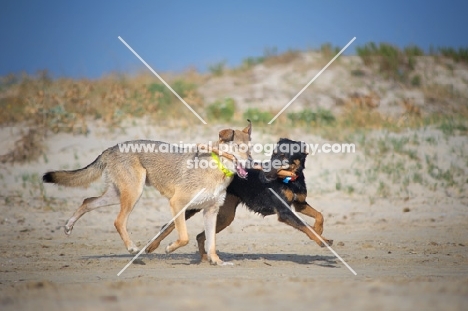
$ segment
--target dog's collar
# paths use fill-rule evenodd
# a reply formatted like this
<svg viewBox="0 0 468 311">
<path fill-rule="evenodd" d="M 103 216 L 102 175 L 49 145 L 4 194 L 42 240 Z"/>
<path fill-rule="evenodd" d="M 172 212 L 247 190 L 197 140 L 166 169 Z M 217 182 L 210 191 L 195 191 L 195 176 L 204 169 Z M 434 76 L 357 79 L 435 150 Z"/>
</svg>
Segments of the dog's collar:
<svg viewBox="0 0 468 311">
<path fill-rule="evenodd" d="M 221 162 L 218 155 L 216 153 L 212 152 L 211 155 L 212 158 L 215 162 L 220 170 L 221 171 L 223 172 L 226 177 L 230 177 L 234 176 L 234 173 L 232 172 L 223 165 L 225 164 L 221 163 Z"/>
<path fill-rule="evenodd" d="M 282 182 L 283 180 L 283 183 L 287 184 L 288 183 L 291 181 L 295 181 L 297 178 L 297 176 L 295 175 L 291 177 L 288 177 L 290 176 L 283 178 Z"/>
</svg>

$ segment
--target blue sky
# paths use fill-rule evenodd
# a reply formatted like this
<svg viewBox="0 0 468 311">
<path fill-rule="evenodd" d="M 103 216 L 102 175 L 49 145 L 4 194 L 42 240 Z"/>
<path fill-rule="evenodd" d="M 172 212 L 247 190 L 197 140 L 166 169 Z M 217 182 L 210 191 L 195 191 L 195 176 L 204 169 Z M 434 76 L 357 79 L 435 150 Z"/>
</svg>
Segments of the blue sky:
<svg viewBox="0 0 468 311">
<path fill-rule="evenodd" d="M 437 46 L 468 47 L 468 1 L 269 1 L 63 1 L 30 1 L 19 0 L 15 1 L 2 1 L 0 16 L 1 61 L 0 66 L 0 75 L 23 72 L 33 73 L 41 69 L 48 69 L 54 77 L 64 76 L 98 78 L 112 71 L 131 72 L 145 69 L 138 59 L 117 39 L 119 35 L 157 71 L 181 71 L 193 66 L 203 71 L 210 64 L 225 60 L 231 65 L 237 65 L 247 56 L 261 56 L 266 47 L 275 47 L 279 50 L 316 48 L 326 42 L 342 47 L 356 35 L 357 39 L 350 47 L 348 53 L 354 53 L 356 46 L 370 41 L 391 43 L 401 46 L 416 44 L 427 50 L 430 45 Z"/>
</svg>

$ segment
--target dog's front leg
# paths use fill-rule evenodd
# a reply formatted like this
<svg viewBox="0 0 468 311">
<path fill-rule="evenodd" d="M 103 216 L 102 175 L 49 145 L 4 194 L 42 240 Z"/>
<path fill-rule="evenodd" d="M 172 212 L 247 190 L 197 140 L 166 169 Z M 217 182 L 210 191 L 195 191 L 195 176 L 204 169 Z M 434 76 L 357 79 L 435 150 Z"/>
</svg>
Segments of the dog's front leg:
<svg viewBox="0 0 468 311">
<path fill-rule="evenodd" d="M 186 225 L 185 215 L 183 214 L 175 218 L 174 221 L 175 227 L 178 232 L 179 237 L 177 241 L 174 242 L 167 246 L 165 250 L 167 254 L 172 252 L 179 248 L 188 244 L 189 240 Z M 173 216 L 177 215 L 181 210 L 184 205 L 183 200 L 182 202 L 173 197 L 170 202 L 171 209 Z"/>
<path fill-rule="evenodd" d="M 216 247 L 215 243 L 216 235 L 216 226 L 217 216 L 219 209 L 219 205 L 213 205 L 213 206 L 206 208 L 203 213 L 204 219 L 205 234 L 206 236 L 207 256 L 208 259 L 211 264 L 220 265 L 234 265 L 229 262 L 225 262 L 220 259 L 216 252 Z"/>
</svg>

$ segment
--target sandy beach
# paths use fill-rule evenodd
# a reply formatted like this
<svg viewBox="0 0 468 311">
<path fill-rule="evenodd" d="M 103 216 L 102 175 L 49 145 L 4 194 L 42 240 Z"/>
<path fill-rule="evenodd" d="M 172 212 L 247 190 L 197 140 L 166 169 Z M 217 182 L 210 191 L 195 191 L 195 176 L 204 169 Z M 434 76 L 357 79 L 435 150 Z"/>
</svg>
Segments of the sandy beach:
<svg viewBox="0 0 468 311">
<path fill-rule="evenodd" d="M 353 155 L 325 156 L 308 156 L 305 173 L 309 191 L 308 202 L 324 214 L 325 220 L 324 236 L 334 240 L 333 249 L 356 271 L 356 276 L 326 248 L 320 248 L 299 231 L 278 222 L 275 216 L 263 218 L 239 206 L 235 223 L 217 236 L 217 248 L 222 259 L 234 262 L 233 266 L 219 267 L 199 262 L 195 236 L 203 227 L 201 214 L 187 222 L 191 240 L 188 245 L 172 254 L 166 255 L 162 246 L 152 254 L 143 254 L 119 276 L 116 275 L 131 259 L 113 225 L 119 206 L 104 207 L 88 214 L 78 221 L 70 237 L 63 233 L 63 225 L 85 197 L 101 194 L 102 183 L 97 183 L 87 190 L 65 188 L 41 184 L 40 177 L 46 170 L 81 167 L 88 164 L 104 149 L 119 141 L 144 137 L 173 142 L 180 140 L 206 141 L 213 138 L 213 130 L 164 130 L 149 126 L 130 127 L 123 133 L 113 133 L 96 125 L 88 136 L 65 134 L 47 136 L 47 156 L 31 163 L 1 166 L 2 185 L 0 205 L 0 309 L 5 310 L 122 310 L 126 309 L 213 310 L 286 310 L 324 310 L 349 309 L 372 310 L 464 310 L 468 302 L 468 199 L 462 190 L 442 188 L 432 191 L 415 185 L 408 196 L 391 195 L 379 196 L 370 195 L 373 186 L 356 182 L 353 194 L 335 190 L 337 180 L 324 178 L 323 170 L 341 170 L 345 167 L 357 167 L 363 170 L 376 164 L 371 161 L 359 160 L 362 150 Z M 147 188 L 130 218 L 128 227 L 133 240 L 141 247 L 156 234 L 161 226 L 171 218 L 167 200 L 154 189 Z M 440 142 L 458 150 L 448 161 L 465 161 L 466 144 L 452 138 Z M 294 130 L 289 138 L 317 142 L 317 137 Z M 3 147 L 8 149 L 15 137 L 14 129 L 3 128 L 1 134 L 8 138 Z M 276 141 L 275 135 L 254 133 L 254 141 Z M 340 176 L 341 184 L 352 183 L 354 172 Z M 422 138 L 417 150 L 428 153 L 431 146 Z M 429 132 L 404 132 L 399 136 L 439 135 Z M 176 237 L 174 232 L 163 243 L 164 247 Z M 434 150 L 447 154 L 440 145 Z"/>
</svg>

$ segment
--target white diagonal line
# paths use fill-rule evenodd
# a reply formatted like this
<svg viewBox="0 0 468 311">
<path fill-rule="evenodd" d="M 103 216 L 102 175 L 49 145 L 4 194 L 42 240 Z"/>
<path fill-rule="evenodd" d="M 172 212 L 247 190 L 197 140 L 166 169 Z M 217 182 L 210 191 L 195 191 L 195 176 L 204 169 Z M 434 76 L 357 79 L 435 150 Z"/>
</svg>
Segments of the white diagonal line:
<svg viewBox="0 0 468 311">
<path fill-rule="evenodd" d="M 275 191 L 271 188 L 267 188 L 288 208 L 308 229 L 312 231 L 321 242 L 339 259 L 354 275 L 358 275 L 357 274 L 337 253 L 325 242 L 321 236 L 317 234 L 313 228 L 312 228 L 301 218 L 295 212 Z"/>
<path fill-rule="evenodd" d="M 279 112 L 278 112 L 276 116 L 270 120 L 268 124 L 272 124 L 276 119 L 281 114 L 285 111 L 284 110 L 288 108 L 302 93 L 306 89 L 325 71 L 328 67 L 332 63 L 349 47 L 356 38 L 355 36 L 336 56 L 318 73 L 316 75 L 307 85 L 303 87 L 299 93 Z"/>
<path fill-rule="evenodd" d="M 172 93 L 192 112 L 195 116 L 199 118 L 202 123 L 206 125 L 207 124 L 203 118 L 196 112 L 194 111 L 190 105 L 186 103 L 186 101 L 182 98 L 172 89 L 170 85 L 165 82 L 162 77 L 145 62 L 139 55 L 139 54 L 134 51 L 125 41 L 125 40 L 118 36 L 118 38 L 135 56 L 152 72 L 155 76 L 159 78 L 159 79 L 165 86 L 169 88 Z"/>
<path fill-rule="evenodd" d="M 165 226 L 163 226 L 156 236 L 153 237 L 146 245 L 146 246 L 141 249 L 139 253 L 136 254 L 133 258 L 117 275 L 118 276 L 119 276 L 137 259 L 153 241 L 163 232 L 167 229 L 167 227 L 189 207 L 202 192 L 206 190 L 206 188 L 204 188 L 198 192 L 190 201 L 190 202 L 185 205 L 183 209 L 176 214 Z"/>
</svg>

